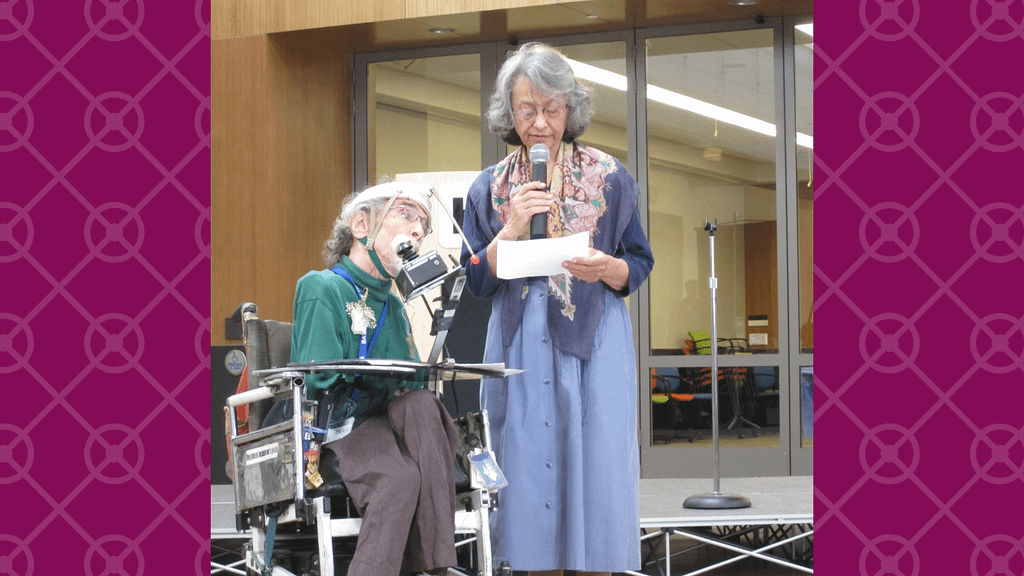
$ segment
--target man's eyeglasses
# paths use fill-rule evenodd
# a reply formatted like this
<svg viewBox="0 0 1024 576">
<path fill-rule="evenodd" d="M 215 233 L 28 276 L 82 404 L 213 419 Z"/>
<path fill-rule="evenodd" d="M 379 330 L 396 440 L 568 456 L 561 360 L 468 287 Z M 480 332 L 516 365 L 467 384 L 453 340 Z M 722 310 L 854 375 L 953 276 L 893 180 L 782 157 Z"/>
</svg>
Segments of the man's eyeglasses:
<svg viewBox="0 0 1024 576">
<path fill-rule="evenodd" d="M 545 116 L 548 120 L 554 120 L 558 119 L 564 115 L 566 111 L 566 104 L 555 104 L 544 107 L 543 112 Z M 536 108 L 524 106 L 515 110 L 515 115 L 517 119 L 523 122 L 532 122 L 537 116 L 538 112 Z"/>
<path fill-rule="evenodd" d="M 429 235 L 432 231 L 428 218 L 419 215 L 410 207 L 406 205 L 398 205 L 393 208 L 396 210 L 400 217 L 407 221 L 412 222 L 418 221 L 421 225 L 424 231 L 424 235 Z"/>
</svg>

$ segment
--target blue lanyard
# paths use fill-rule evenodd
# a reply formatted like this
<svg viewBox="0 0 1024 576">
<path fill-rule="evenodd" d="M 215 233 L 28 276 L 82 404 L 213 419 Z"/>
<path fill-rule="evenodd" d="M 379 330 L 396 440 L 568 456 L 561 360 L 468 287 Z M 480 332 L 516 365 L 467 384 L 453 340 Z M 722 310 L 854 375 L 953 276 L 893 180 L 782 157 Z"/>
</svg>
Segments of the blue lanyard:
<svg viewBox="0 0 1024 576">
<path fill-rule="evenodd" d="M 386 297 L 381 317 L 377 322 L 377 325 L 373 335 L 368 344 L 367 341 L 367 333 L 361 335 L 359 355 L 359 359 L 366 359 L 369 352 L 374 346 L 384 324 L 387 315 L 389 302 Z M 353 287 L 358 297 L 362 299 L 362 294 L 359 288 L 347 271 L 340 266 L 335 266 L 332 271 L 348 281 Z"/>
</svg>

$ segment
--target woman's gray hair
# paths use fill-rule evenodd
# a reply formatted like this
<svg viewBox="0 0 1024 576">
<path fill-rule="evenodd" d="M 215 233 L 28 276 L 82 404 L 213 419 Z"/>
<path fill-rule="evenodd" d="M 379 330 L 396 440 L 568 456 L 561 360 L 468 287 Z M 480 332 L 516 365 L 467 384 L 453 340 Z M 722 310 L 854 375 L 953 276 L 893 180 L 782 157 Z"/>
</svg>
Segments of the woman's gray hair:
<svg viewBox="0 0 1024 576">
<path fill-rule="evenodd" d="M 532 42 L 523 45 L 506 60 L 499 71 L 487 114 L 490 132 L 499 133 L 506 144 L 523 145 L 522 141 L 515 128 L 511 98 L 514 87 L 520 77 L 525 77 L 537 91 L 550 98 L 561 95 L 567 98 L 567 116 L 562 141 L 571 143 L 586 130 L 594 113 L 591 103 L 591 89 L 579 83 L 567 59 L 554 48 L 538 42 Z"/>
<path fill-rule="evenodd" d="M 363 211 L 370 215 L 372 206 L 374 213 L 380 213 L 388 203 L 388 198 L 363 199 L 361 191 L 349 195 L 343 204 L 340 212 L 334 221 L 330 235 L 325 242 L 321 253 L 323 260 L 328 268 L 332 268 L 341 261 L 342 256 L 349 254 L 354 239 L 350 225 L 352 218 L 357 211 Z"/>
</svg>

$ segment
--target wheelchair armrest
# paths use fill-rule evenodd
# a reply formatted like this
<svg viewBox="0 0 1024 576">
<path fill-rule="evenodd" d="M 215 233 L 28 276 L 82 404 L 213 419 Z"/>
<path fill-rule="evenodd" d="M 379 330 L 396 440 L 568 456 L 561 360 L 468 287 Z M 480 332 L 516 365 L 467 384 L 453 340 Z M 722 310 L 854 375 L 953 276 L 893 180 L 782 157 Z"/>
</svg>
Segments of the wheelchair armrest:
<svg viewBox="0 0 1024 576">
<path fill-rule="evenodd" d="M 230 396 L 227 400 L 227 405 L 233 408 L 261 400 L 274 397 L 274 389 L 269 387 L 260 387 Z"/>
</svg>

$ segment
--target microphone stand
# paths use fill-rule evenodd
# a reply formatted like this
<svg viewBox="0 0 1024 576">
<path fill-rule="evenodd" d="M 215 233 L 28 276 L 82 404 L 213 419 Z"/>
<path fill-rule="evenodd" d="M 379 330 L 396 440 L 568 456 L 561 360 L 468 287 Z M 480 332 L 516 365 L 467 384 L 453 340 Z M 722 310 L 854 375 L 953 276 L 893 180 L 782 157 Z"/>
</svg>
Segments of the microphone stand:
<svg viewBox="0 0 1024 576">
<path fill-rule="evenodd" d="M 704 230 L 709 232 L 710 250 L 710 272 L 709 284 L 711 295 L 711 331 L 710 340 L 712 360 L 711 374 L 712 396 L 712 417 L 714 468 L 714 491 L 710 494 L 700 494 L 691 496 L 684 501 L 683 507 L 695 509 L 725 509 L 746 508 L 751 506 L 749 499 L 739 495 L 720 494 L 719 437 L 718 366 L 717 326 L 716 321 L 716 303 L 717 281 L 715 274 L 715 242 L 714 237 L 717 226 L 717 219 L 711 224 L 706 218 Z"/>
</svg>

